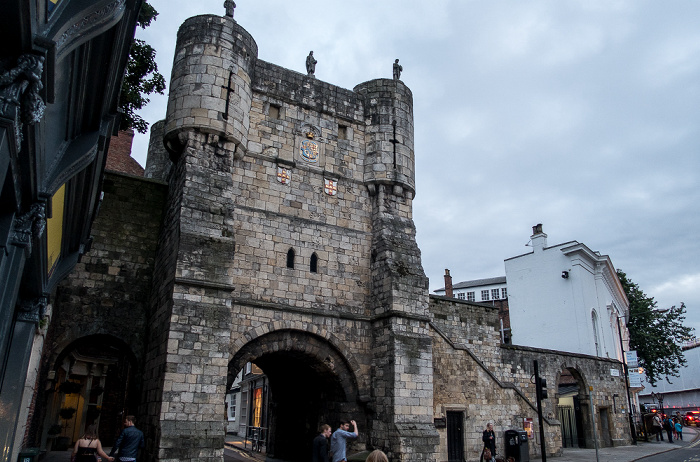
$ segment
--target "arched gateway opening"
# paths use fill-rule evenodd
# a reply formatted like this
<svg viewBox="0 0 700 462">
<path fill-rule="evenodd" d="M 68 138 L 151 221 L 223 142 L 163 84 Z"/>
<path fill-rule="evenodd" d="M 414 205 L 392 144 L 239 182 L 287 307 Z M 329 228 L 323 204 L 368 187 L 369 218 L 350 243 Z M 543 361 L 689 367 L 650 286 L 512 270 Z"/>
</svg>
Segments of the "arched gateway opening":
<svg viewBox="0 0 700 462">
<path fill-rule="evenodd" d="M 589 401 L 589 397 L 584 379 L 579 371 L 572 367 L 564 367 L 558 376 L 557 393 L 558 400 L 557 407 L 557 418 L 561 422 L 562 442 L 562 447 L 576 447 L 581 448 L 592 447 L 592 434 Z"/>
<path fill-rule="evenodd" d="M 111 446 L 121 428 L 121 424 L 124 414 L 135 413 L 138 404 L 139 392 L 138 383 L 135 379 L 135 358 L 131 350 L 123 341 L 108 335 L 89 335 L 75 340 L 57 354 L 48 374 L 49 380 L 45 397 L 46 401 L 44 408 L 46 412 L 43 425 L 42 442 L 48 449 L 63 450 L 73 445 L 88 427 L 94 427 L 104 446 Z"/>
<path fill-rule="evenodd" d="M 350 416 L 363 424 L 365 412 L 359 409 L 357 400 L 358 392 L 356 374 L 350 360 L 326 339 L 301 331 L 283 330 L 269 333 L 252 340 L 235 353 L 229 365 L 228 390 L 242 370 L 241 376 L 259 372 L 252 380 L 244 383 L 240 390 L 243 399 L 239 401 L 240 408 L 235 411 L 239 419 L 237 431 L 242 438 L 261 437 L 264 450 L 270 458 L 292 461 L 306 461 L 310 459 L 312 439 L 316 436 L 320 425 L 326 423 L 335 429 L 340 419 Z"/>
</svg>

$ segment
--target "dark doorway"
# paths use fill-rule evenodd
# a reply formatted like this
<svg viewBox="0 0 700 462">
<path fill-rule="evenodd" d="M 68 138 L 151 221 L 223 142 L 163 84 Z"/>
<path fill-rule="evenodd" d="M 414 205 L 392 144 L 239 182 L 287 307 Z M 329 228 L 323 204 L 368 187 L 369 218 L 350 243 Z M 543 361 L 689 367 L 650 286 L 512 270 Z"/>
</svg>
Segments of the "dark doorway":
<svg viewBox="0 0 700 462">
<path fill-rule="evenodd" d="M 600 430 L 602 447 L 612 447 L 612 439 L 610 429 L 609 408 L 600 408 L 599 412 L 600 420 Z"/>
<path fill-rule="evenodd" d="M 72 446 L 88 427 L 93 427 L 104 446 L 112 446 L 121 428 L 123 416 L 136 413 L 140 393 L 138 381 L 134 380 L 135 359 L 129 348 L 122 341 L 107 335 L 91 335 L 77 340 L 64 349 L 58 356 L 49 374 L 50 389 L 45 398 L 42 440 L 42 446 L 54 449 L 60 449 L 67 444 Z"/>
<path fill-rule="evenodd" d="M 448 462 L 464 462 L 464 435 L 463 431 L 464 413 L 457 411 L 449 411 L 446 414 L 447 434 Z"/>
<path fill-rule="evenodd" d="M 258 370 L 264 375 L 256 379 L 256 385 L 248 391 L 249 396 L 241 402 L 241 408 L 238 412 L 242 428 L 246 424 L 247 430 L 240 429 L 239 437 L 246 437 L 251 440 L 249 433 L 259 426 L 258 435 L 263 435 L 262 450 L 269 459 L 297 462 L 307 462 L 311 457 L 311 447 L 321 425 L 328 424 L 335 431 L 342 419 L 356 420 L 361 430 L 368 431 L 365 414 L 358 404 L 354 379 L 342 356 L 322 340 L 304 333 L 287 331 L 272 333 L 247 345 L 237 353 L 237 357 L 249 359 L 245 364 L 234 358 L 229 373 L 229 388 L 236 388 L 235 378 L 239 372 L 238 368 Z M 262 409 L 252 407 L 256 401 L 253 392 L 260 390 Z M 241 384 L 242 393 L 248 389 Z M 248 402 L 243 410 L 243 401 Z M 348 454 L 353 452 L 349 447 Z"/>
</svg>

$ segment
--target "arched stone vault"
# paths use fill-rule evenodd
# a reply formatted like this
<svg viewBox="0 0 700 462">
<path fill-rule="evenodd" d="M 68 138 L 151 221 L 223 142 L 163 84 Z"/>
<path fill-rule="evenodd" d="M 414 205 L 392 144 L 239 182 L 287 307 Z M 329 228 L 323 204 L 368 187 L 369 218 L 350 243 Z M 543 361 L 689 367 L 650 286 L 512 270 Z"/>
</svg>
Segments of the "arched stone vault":
<svg viewBox="0 0 700 462">
<path fill-rule="evenodd" d="M 236 373 L 245 366 L 246 362 L 253 362 L 257 359 L 269 354 L 282 352 L 302 357 L 313 358 L 308 363 L 321 376 L 327 376 L 334 375 L 336 380 L 341 384 L 347 401 L 355 402 L 359 394 L 357 377 L 359 370 L 357 362 L 349 351 L 341 351 L 342 345 L 332 334 L 325 332 L 325 337 L 306 331 L 287 328 L 274 331 L 274 325 L 283 323 L 273 322 L 255 329 L 256 335 L 251 337 L 248 342 L 233 352 L 229 367 L 228 386 L 233 382 Z"/>
</svg>

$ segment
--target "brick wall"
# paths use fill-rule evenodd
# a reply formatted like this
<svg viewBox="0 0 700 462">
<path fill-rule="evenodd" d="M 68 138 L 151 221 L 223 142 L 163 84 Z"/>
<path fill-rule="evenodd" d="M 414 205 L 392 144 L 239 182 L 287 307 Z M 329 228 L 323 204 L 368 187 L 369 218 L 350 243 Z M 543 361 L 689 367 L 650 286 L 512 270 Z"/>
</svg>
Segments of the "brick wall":
<svg viewBox="0 0 700 462">
<path fill-rule="evenodd" d="M 107 158 L 106 166 L 106 170 L 130 174 L 137 176 L 144 176 L 144 168 L 140 166 L 136 160 L 131 157 L 131 152 L 134 135 L 133 130 L 124 131 L 120 130 L 117 135 L 111 137 Z"/>
</svg>

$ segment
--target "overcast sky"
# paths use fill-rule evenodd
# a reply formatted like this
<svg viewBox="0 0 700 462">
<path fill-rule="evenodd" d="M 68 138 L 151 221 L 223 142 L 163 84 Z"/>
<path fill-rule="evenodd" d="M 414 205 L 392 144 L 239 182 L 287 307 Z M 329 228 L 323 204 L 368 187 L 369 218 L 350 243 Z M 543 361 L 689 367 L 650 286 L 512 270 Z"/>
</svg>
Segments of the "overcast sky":
<svg viewBox="0 0 700 462">
<path fill-rule="evenodd" d="M 423 264 L 432 291 L 443 286 L 444 269 L 449 267 L 454 282 L 505 275 L 503 260 L 526 252 L 533 225 L 542 223 L 550 245 L 575 240 L 610 257 L 615 267 L 622 270 L 662 307 L 687 303 L 687 325 L 700 329 L 700 1 L 521 1 L 305 0 L 236 0 L 235 20 L 257 40 L 259 58 L 304 73 L 307 53 L 314 50 L 317 78 L 348 89 L 373 78 L 391 78 L 393 60 L 399 58 L 404 71 L 401 77 L 414 94 L 416 189 L 414 215 Z M 136 34 L 158 49 L 158 66 L 169 83 L 177 29 L 187 17 L 199 14 L 224 14 L 223 0 L 150 0 L 160 14 L 151 27 Z M 167 96 L 157 96 L 141 114 L 151 123 L 164 118 Z M 136 137 L 133 155 L 143 166 L 148 142 L 147 135 Z"/>
</svg>

